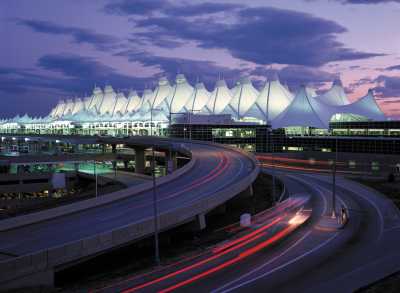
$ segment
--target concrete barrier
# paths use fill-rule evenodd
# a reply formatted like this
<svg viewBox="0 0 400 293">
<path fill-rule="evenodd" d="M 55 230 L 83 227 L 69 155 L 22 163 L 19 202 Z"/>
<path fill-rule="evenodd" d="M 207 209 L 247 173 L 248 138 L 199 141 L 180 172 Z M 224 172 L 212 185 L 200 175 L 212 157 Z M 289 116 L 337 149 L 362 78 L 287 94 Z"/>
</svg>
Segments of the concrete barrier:
<svg viewBox="0 0 400 293">
<path fill-rule="evenodd" d="M 96 198 L 87 199 L 82 201 L 63 206 L 29 214 L 13 218 L 0 221 L 0 232 L 32 224 L 73 213 L 79 212 L 86 209 L 95 208 L 99 206 L 108 204 L 112 202 L 124 199 L 128 197 L 136 195 L 153 188 L 153 182 L 147 182 L 142 184 L 121 190 Z M 196 162 L 197 158 L 192 158 L 187 164 L 170 174 L 156 179 L 157 186 L 159 186 L 172 181 L 192 169 Z"/>
</svg>

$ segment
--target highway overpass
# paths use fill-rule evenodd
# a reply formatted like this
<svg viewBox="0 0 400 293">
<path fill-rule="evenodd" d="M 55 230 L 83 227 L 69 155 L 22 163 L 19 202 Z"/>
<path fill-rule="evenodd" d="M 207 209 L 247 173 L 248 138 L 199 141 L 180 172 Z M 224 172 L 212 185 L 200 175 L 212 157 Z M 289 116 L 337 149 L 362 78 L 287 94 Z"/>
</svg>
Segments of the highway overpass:
<svg viewBox="0 0 400 293">
<path fill-rule="evenodd" d="M 87 258 L 144 238 L 154 234 L 152 183 L 145 183 L 104 196 L 53 209 L 1 221 L 0 226 L 0 288 L 12 288 L 33 285 L 52 285 L 55 270 L 75 264 Z M 121 143 L 142 153 L 147 147 L 181 153 L 191 157 L 190 163 L 166 176 L 158 179 L 156 192 L 159 212 L 159 226 L 161 230 L 166 230 L 181 224 L 193 221 L 201 228 L 206 224 L 204 214 L 247 189 L 251 193 L 251 185 L 259 173 L 259 169 L 256 159 L 251 155 L 229 147 L 210 143 L 165 139 L 153 137 L 112 138 L 100 137 L 70 137 L 66 136 L 54 137 L 23 136 L 33 139 L 66 141 L 73 144 L 87 143 L 116 145 Z"/>
</svg>

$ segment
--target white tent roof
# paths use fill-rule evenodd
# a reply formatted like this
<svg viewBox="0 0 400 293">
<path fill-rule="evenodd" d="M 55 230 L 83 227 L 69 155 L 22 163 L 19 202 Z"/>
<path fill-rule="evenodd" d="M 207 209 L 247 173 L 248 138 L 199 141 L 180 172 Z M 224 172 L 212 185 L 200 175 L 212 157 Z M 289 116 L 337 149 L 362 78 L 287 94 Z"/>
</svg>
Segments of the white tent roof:
<svg viewBox="0 0 400 293">
<path fill-rule="evenodd" d="M 93 91 L 91 102 L 88 108 L 87 106 L 88 111 L 89 110 L 98 113 L 100 112 L 100 107 L 103 100 L 103 96 L 104 96 L 103 92 L 99 87 L 95 87 Z"/>
<path fill-rule="evenodd" d="M 318 96 L 316 90 L 313 88 L 309 86 L 306 86 L 306 90 L 307 96 L 313 98 L 317 96 Z"/>
<path fill-rule="evenodd" d="M 153 96 L 154 94 L 152 90 L 150 89 L 145 89 L 143 92 L 141 102 L 142 100 L 142 104 L 140 106 L 139 111 L 143 113 L 148 112 L 150 112 L 151 106 L 151 102 L 154 96 Z"/>
<path fill-rule="evenodd" d="M 126 112 L 129 113 L 134 112 L 138 110 L 140 106 L 142 101 L 140 97 L 138 95 L 136 91 L 130 91 L 128 96 L 128 100 L 126 108 Z"/>
<path fill-rule="evenodd" d="M 328 105 L 336 106 L 340 106 L 349 104 L 350 102 L 347 97 L 344 91 L 344 89 L 342 83 L 340 79 L 336 79 L 333 83 L 331 88 L 326 92 L 319 96 L 317 96 L 314 98 Z"/>
<path fill-rule="evenodd" d="M 259 95 L 259 93 L 253 86 L 249 78 L 245 77 L 246 78 L 241 79 L 240 84 L 229 104 L 229 106 L 236 115 L 236 117 L 238 120 L 244 116 L 256 101 Z"/>
<path fill-rule="evenodd" d="M 151 97 L 150 102 L 152 108 L 155 109 L 161 106 L 171 94 L 172 88 L 167 79 L 168 78 L 163 77 L 161 79 L 160 77 L 158 84 L 153 93 L 153 97 Z"/>
<path fill-rule="evenodd" d="M 118 113 L 120 114 L 124 114 L 125 112 L 128 100 L 122 92 L 119 92 L 116 97 L 116 102 L 112 113 L 115 115 Z"/>
<path fill-rule="evenodd" d="M 185 110 L 192 112 L 197 112 L 202 110 L 209 100 L 210 98 L 210 93 L 205 87 L 203 83 L 197 83 L 193 92 L 191 96 L 187 102 L 185 106 Z"/>
<path fill-rule="evenodd" d="M 232 99 L 231 91 L 229 89 L 226 84 L 225 80 L 219 80 L 216 84 L 215 88 L 211 94 L 211 96 L 206 106 L 207 110 L 213 114 L 221 114 L 225 109 L 228 105 Z"/>
<path fill-rule="evenodd" d="M 59 117 L 63 115 L 64 110 L 65 106 L 65 103 L 62 99 L 61 102 L 60 100 L 55 108 L 55 112 L 54 110 L 52 117 Z"/>
<path fill-rule="evenodd" d="M 89 96 L 87 97 L 86 97 L 83 99 L 84 109 L 88 110 L 92 101 L 93 96 Z"/>
<path fill-rule="evenodd" d="M 369 89 L 367 95 L 352 103 L 347 105 L 343 106 L 337 108 L 337 113 L 346 113 L 359 115 L 374 120 L 386 120 L 386 116 L 382 111 L 374 98 L 373 91 Z"/>
<path fill-rule="evenodd" d="M 72 99 L 68 99 L 66 102 L 62 116 L 68 115 L 72 113 L 74 106 L 74 101 Z"/>
<path fill-rule="evenodd" d="M 112 114 L 116 101 L 116 94 L 112 87 L 109 85 L 107 85 L 104 90 L 104 94 L 102 102 L 99 109 L 100 114 L 103 115 L 107 113 L 110 114 Z"/>
<path fill-rule="evenodd" d="M 288 107 L 275 118 L 272 122 L 272 128 L 280 128 L 292 126 L 300 126 L 322 128 L 329 128 L 329 122 L 330 118 L 334 113 L 336 111 L 332 108 L 314 99 L 308 97 L 304 86 L 302 86 Z"/>
<path fill-rule="evenodd" d="M 84 104 L 82 100 L 83 99 L 77 98 L 76 100 L 75 98 L 74 105 L 73 109 L 71 113 L 74 114 L 75 114 L 83 110 L 84 108 Z"/>
<path fill-rule="evenodd" d="M 168 103 L 170 112 L 173 113 L 179 113 L 183 111 L 185 105 L 190 98 L 194 89 L 193 88 L 187 81 L 184 75 L 182 74 L 178 74 L 176 78 L 175 84 L 168 99 Z"/>
<path fill-rule="evenodd" d="M 248 111 L 245 115 L 246 116 L 257 118 L 264 121 L 267 119 L 270 121 L 274 119 L 283 111 L 286 109 L 293 99 L 293 94 L 288 91 L 280 82 L 279 79 L 273 79 L 266 82 L 257 98 L 256 102 Z"/>
</svg>

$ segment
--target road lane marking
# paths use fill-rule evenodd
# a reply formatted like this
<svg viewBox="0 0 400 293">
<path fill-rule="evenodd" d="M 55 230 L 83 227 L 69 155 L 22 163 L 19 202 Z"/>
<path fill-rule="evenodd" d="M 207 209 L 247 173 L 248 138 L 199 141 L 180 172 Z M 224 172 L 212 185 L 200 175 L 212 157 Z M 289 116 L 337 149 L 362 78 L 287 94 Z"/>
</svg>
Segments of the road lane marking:
<svg viewBox="0 0 400 293">
<path fill-rule="evenodd" d="M 384 230 L 384 218 L 378 206 L 375 202 L 364 196 L 362 194 L 351 190 L 347 187 L 347 188 L 343 185 L 339 185 L 342 189 L 346 190 L 351 193 L 356 195 L 357 196 L 362 198 L 373 206 L 377 213 L 379 218 L 378 224 L 379 226 L 379 233 L 378 237 L 376 241 L 380 240 L 383 234 Z M 362 185 L 349 180 L 349 183 L 353 185 L 358 187 L 358 189 L 363 189 L 369 192 L 369 193 L 373 193 L 370 190 Z M 320 179 L 316 179 L 322 181 L 323 181 L 329 184 L 330 183 L 325 180 L 321 178 Z M 304 176 L 308 176 L 310 175 L 306 175 Z M 346 183 L 346 182 L 347 181 L 343 182 Z"/>
<path fill-rule="evenodd" d="M 310 230 L 306 233 L 299 239 L 293 244 L 284 251 L 278 255 L 264 263 L 260 266 L 255 269 L 230 282 L 227 283 L 221 287 L 218 288 L 211 291 L 211 293 L 215 293 L 233 284 L 262 269 L 269 264 L 273 262 L 277 259 L 283 256 L 296 246 L 311 234 L 312 230 Z"/>
<path fill-rule="evenodd" d="M 235 286 L 222 291 L 220 292 L 230 292 L 246 285 L 258 280 L 258 279 L 263 278 L 270 275 L 275 272 L 280 270 L 294 263 L 321 248 L 327 244 L 339 235 L 339 232 L 336 232 L 334 235 L 322 243 L 312 249 L 285 263 L 269 271 L 255 277 L 254 278 L 239 284 Z"/>
</svg>

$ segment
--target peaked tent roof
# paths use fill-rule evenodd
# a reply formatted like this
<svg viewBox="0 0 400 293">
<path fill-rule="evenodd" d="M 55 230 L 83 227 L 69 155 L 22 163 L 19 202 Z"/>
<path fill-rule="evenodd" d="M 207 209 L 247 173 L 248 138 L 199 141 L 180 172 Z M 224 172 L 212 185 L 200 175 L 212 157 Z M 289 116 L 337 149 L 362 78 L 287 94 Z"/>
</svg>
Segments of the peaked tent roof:
<svg viewBox="0 0 400 293">
<path fill-rule="evenodd" d="M 191 96 L 193 92 L 193 88 L 187 81 L 184 75 L 179 73 L 176 77 L 176 82 L 171 92 L 171 94 L 168 99 L 168 103 L 169 111 L 172 113 L 178 113 L 183 111 L 185 105 Z"/>
<path fill-rule="evenodd" d="M 171 94 L 172 88 L 167 79 L 168 78 L 163 77 L 159 79 L 158 84 L 153 93 L 153 98 L 152 96 L 150 102 L 152 110 L 153 109 L 155 109 L 161 106 L 164 102 Z"/>
<path fill-rule="evenodd" d="M 350 104 L 350 102 L 347 97 L 344 91 L 344 89 L 342 83 L 340 79 L 336 79 L 333 83 L 331 88 L 320 96 L 317 96 L 314 98 L 328 105 L 335 106 L 341 106 L 345 105 Z"/>
<path fill-rule="evenodd" d="M 235 94 L 231 100 L 229 106 L 236 114 L 238 120 L 243 117 L 245 113 L 247 113 L 250 108 L 256 101 L 259 95 L 259 93 L 253 86 L 249 78 L 245 77 L 246 78 L 241 79 L 239 87 L 235 92 Z"/>
<path fill-rule="evenodd" d="M 308 96 L 309 97 L 313 98 L 318 96 L 318 95 L 315 89 L 309 86 L 306 86 L 306 92 Z"/>
<path fill-rule="evenodd" d="M 141 98 L 139 96 L 136 91 L 130 91 L 128 95 L 128 100 L 126 108 L 126 112 L 134 112 L 138 110 L 142 102 Z"/>
<path fill-rule="evenodd" d="M 96 113 L 98 113 L 100 112 L 100 108 L 103 98 L 104 94 L 102 90 L 98 87 L 95 87 L 93 91 L 91 102 L 88 108 L 87 109 Z"/>
<path fill-rule="evenodd" d="M 218 80 L 209 100 L 206 106 L 207 110 L 213 114 L 221 114 L 225 109 L 228 105 L 232 99 L 231 91 L 229 89 L 226 84 L 225 80 Z"/>
<path fill-rule="evenodd" d="M 192 112 L 196 111 L 197 112 L 202 110 L 209 100 L 211 95 L 210 93 L 205 87 L 203 83 L 197 83 L 193 92 L 191 96 L 188 100 L 185 106 L 185 110 Z"/>
<path fill-rule="evenodd" d="M 329 128 L 329 123 L 330 117 L 333 115 L 334 109 L 321 103 L 314 99 L 308 97 L 304 86 L 302 86 L 288 107 L 273 120 L 272 123 L 273 128 L 282 128 L 292 126 L 300 126 L 322 128 Z"/>
<path fill-rule="evenodd" d="M 74 105 L 73 109 L 71 113 L 74 114 L 75 114 L 83 110 L 84 109 L 84 105 L 83 101 L 79 98 L 77 98 L 76 100 L 75 98 Z"/>
<path fill-rule="evenodd" d="M 374 97 L 372 89 L 369 89 L 367 95 L 352 103 L 344 106 L 338 107 L 337 113 L 345 113 L 354 114 L 366 117 L 373 120 L 386 120 L 386 117 L 382 110 L 381 110 Z"/>
<path fill-rule="evenodd" d="M 72 113 L 74 106 L 74 101 L 72 99 L 68 99 L 65 104 L 64 110 L 63 111 L 62 116 L 68 115 Z"/>
<path fill-rule="evenodd" d="M 54 117 L 58 117 L 62 116 L 65 108 L 65 104 L 66 105 L 64 100 L 60 100 L 55 108 L 55 110 L 53 114 L 53 115 L 50 116 Z"/>
<path fill-rule="evenodd" d="M 119 92 L 116 97 L 116 100 L 115 105 L 113 111 L 112 110 L 113 115 L 116 115 L 118 113 L 120 114 L 124 114 L 125 112 L 128 100 L 122 92 Z"/>
<path fill-rule="evenodd" d="M 103 99 L 100 106 L 99 111 L 101 115 L 103 115 L 107 113 L 112 114 L 113 112 L 116 101 L 116 94 L 113 88 L 109 85 L 107 85 L 104 90 L 104 94 Z"/>
<path fill-rule="evenodd" d="M 89 96 L 87 97 L 86 97 L 83 99 L 84 109 L 88 110 L 92 101 L 93 96 Z"/>
<path fill-rule="evenodd" d="M 293 94 L 288 91 L 280 82 L 277 78 L 266 82 L 257 98 L 256 102 L 251 107 L 246 114 L 246 116 L 253 117 L 265 121 L 267 118 L 269 122 L 270 121 L 276 118 L 280 113 L 286 109 L 293 99 Z"/>
</svg>

